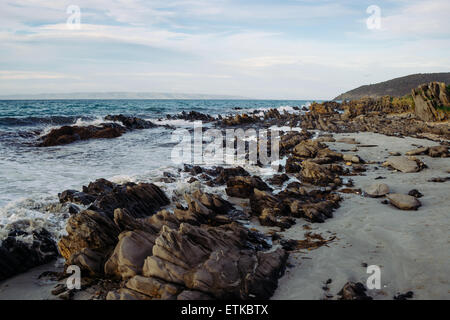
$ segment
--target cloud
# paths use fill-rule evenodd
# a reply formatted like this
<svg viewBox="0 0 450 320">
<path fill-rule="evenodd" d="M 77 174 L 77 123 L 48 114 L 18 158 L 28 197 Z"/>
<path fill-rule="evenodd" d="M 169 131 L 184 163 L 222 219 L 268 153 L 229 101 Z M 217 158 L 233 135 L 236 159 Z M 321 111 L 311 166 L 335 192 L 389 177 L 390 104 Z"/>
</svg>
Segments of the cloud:
<svg viewBox="0 0 450 320">
<path fill-rule="evenodd" d="M 70 75 L 61 74 L 45 72 L 23 71 L 4 70 L 0 70 L 0 80 L 32 80 L 43 79 L 47 80 L 52 79 L 77 79 L 77 77 Z"/>
</svg>

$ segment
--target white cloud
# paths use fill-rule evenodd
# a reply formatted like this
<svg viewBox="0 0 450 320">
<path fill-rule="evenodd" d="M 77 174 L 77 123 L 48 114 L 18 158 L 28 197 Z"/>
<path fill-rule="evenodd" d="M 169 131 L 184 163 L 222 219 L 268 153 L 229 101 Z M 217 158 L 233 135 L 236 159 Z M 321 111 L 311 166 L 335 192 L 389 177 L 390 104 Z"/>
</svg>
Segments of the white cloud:
<svg viewBox="0 0 450 320">
<path fill-rule="evenodd" d="M 0 70 L 0 80 L 22 80 L 43 79 L 47 80 L 52 79 L 78 79 L 78 77 L 72 75 L 68 75 L 55 73 L 44 72 L 24 71 L 4 70 Z"/>
</svg>

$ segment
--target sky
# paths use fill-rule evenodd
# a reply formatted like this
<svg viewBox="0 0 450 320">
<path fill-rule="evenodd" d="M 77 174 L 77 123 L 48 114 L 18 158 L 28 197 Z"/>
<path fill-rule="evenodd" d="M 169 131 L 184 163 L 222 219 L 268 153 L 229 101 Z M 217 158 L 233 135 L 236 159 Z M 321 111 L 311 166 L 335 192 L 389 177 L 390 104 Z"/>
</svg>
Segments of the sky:
<svg viewBox="0 0 450 320">
<path fill-rule="evenodd" d="M 305 0 L 145 0 L 0 0 L 0 95 L 50 93 L 127 91 L 134 92 L 196 93 L 241 96 L 260 99 L 331 99 L 340 94 L 361 85 L 375 83 L 414 73 L 450 72 L 450 0 L 444 0 L 365 0 L 351 1 Z"/>
</svg>

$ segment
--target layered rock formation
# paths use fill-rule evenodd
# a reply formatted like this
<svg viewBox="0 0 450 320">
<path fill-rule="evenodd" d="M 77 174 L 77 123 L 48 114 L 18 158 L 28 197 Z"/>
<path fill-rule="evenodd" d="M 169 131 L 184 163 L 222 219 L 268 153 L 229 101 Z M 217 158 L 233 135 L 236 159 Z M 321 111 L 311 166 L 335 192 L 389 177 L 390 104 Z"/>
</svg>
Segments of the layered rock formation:
<svg viewBox="0 0 450 320">
<path fill-rule="evenodd" d="M 440 121 L 448 119 L 448 115 L 450 111 L 450 89 L 445 83 L 431 82 L 432 83 L 420 85 L 417 89 L 411 90 L 415 105 L 415 113 L 418 118 L 424 121 Z"/>
</svg>

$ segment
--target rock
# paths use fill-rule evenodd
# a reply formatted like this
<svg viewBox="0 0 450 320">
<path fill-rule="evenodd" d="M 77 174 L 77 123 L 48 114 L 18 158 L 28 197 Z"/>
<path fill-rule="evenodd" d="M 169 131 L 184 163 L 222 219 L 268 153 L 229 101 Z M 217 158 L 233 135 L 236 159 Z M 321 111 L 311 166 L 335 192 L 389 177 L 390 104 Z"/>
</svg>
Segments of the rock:
<svg viewBox="0 0 450 320">
<path fill-rule="evenodd" d="M 126 132 L 126 128 L 120 125 L 115 124 L 111 123 L 107 123 L 99 126 L 64 126 L 60 128 L 56 129 L 52 129 L 49 133 L 45 135 L 40 138 L 41 142 L 37 146 L 41 147 L 45 147 L 63 145 L 72 143 L 76 141 L 92 139 L 107 138 L 115 138 L 120 136 Z"/>
<path fill-rule="evenodd" d="M 334 183 L 340 186 L 341 181 L 337 174 L 343 172 L 342 166 L 332 164 L 330 165 L 323 165 L 317 164 L 309 160 L 302 161 L 302 169 L 300 175 L 302 181 L 314 184 L 315 185 L 326 185 L 330 183 Z"/>
<path fill-rule="evenodd" d="M 444 120 L 448 118 L 447 114 L 442 108 L 450 106 L 450 94 L 447 88 L 445 83 L 435 82 L 430 82 L 432 83 L 420 85 L 417 89 L 412 89 L 412 96 L 414 100 L 415 108 L 414 108 L 416 116 L 420 119 L 424 121 L 440 121 Z"/>
<path fill-rule="evenodd" d="M 384 164 L 383 162 L 383 166 L 390 166 L 397 170 L 402 171 L 400 172 L 407 173 L 418 172 L 419 170 L 419 166 L 418 166 L 416 161 L 408 159 L 409 158 L 403 157 L 390 157 Z"/>
<path fill-rule="evenodd" d="M 194 121 L 211 122 L 216 120 L 215 118 L 207 114 L 204 114 L 193 110 L 189 112 L 183 111 L 180 114 L 172 116 L 170 115 L 166 115 L 167 119 L 181 119 L 183 120 Z"/>
<path fill-rule="evenodd" d="M 182 287 L 159 280 L 155 278 L 149 278 L 137 275 L 132 278 L 126 283 L 126 287 L 132 290 L 143 294 L 152 298 L 153 299 L 172 300 L 177 298 L 178 294 L 182 291 Z"/>
<path fill-rule="evenodd" d="M 124 279 L 130 278 L 136 275 L 142 274 L 142 269 L 144 262 L 147 257 L 152 255 L 152 251 L 157 234 L 153 234 L 139 230 L 129 231 L 124 232 L 119 235 L 119 241 L 116 246 L 113 253 L 105 264 L 104 270 L 106 275 L 110 275 Z"/>
<path fill-rule="evenodd" d="M 283 201 L 267 191 L 262 191 L 254 188 L 254 192 L 250 199 L 250 205 L 252 212 L 252 214 L 258 216 L 259 220 L 262 225 L 269 226 L 278 226 L 284 228 L 288 228 L 294 224 L 295 222 L 289 219 L 283 219 L 278 217 L 287 215 L 289 212 L 289 208 Z"/>
<path fill-rule="evenodd" d="M 289 176 L 285 174 L 281 174 L 279 175 L 275 175 L 267 180 L 270 184 L 278 186 L 282 186 L 284 182 L 288 181 L 289 180 Z M 261 188 L 260 190 L 262 190 Z"/>
<path fill-rule="evenodd" d="M 248 234 L 244 228 L 235 224 L 223 226 L 216 228 L 206 227 L 202 228 L 183 223 L 177 231 L 164 227 L 156 240 L 153 250 L 153 256 L 148 257 L 144 263 L 143 276 L 150 278 L 156 278 L 162 281 L 185 287 L 189 290 L 200 291 L 217 299 L 249 299 L 251 294 L 256 299 L 265 299 L 271 296 L 276 286 L 276 282 L 285 266 L 287 255 L 285 251 L 280 249 L 270 253 L 256 253 L 243 247 Z"/>
<path fill-rule="evenodd" d="M 345 161 L 349 161 L 353 163 L 359 163 L 363 162 L 361 158 L 357 155 L 348 154 L 344 154 L 343 156 L 343 160 Z"/>
<path fill-rule="evenodd" d="M 89 248 L 84 248 L 77 252 L 76 252 L 70 256 L 67 262 L 67 265 L 75 265 L 79 266 L 83 274 L 90 276 L 98 276 L 103 274 L 103 268 L 105 256 L 101 251 L 98 252 Z"/>
<path fill-rule="evenodd" d="M 177 300 L 201 300 L 199 301 L 206 300 L 213 300 L 213 298 L 209 295 L 206 294 L 199 291 L 187 290 L 182 291 L 177 297 Z"/>
<path fill-rule="evenodd" d="M 413 298 L 414 294 L 412 291 L 409 291 L 403 294 L 398 294 L 392 299 L 397 300 L 405 300 Z"/>
<path fill-rule="evenodd" d="M 60 203 L 64 203 L 69 202 L 78 204 L 87 205 L 95 201 L 96 197 L 92 195 L 77 191 L 78 190 L 67 190 L 60 193 L 58 195 Z"/>
<path fill-rule="evenodd" d="M 445 158 L 449 157 L 449 153 L 448 148 L 447 146 L 436 146 L 434 147 L 430 147 L 428 150 L 428 155 L 432 157 L 441 157 Z"/>
<path fill-rule="evenodd" d="M 344 285 L 344 287 L 339 291 L 338 295 L 341 296 L 340 300 L 372 300 L 372 298 L 368 296 L 367 297 L 366 290 L 367 290 L 363 284 L 359 282 L 358 283 L 348 282 Z"/>
<path fill-rule="evenodd" d="M 409 190 L 408 195 L 412 196 L 416 198 L 420 198 L 424 195 L 417 190 L 418 189 L 414 189 L 410 191 Z"/>
<path fill-rule="evenodd" d="M 106 300 L 151 300 L 151 298 L 150 297 L 135 291 L 131 290 L 127 288 L 120 288 L 119 290 L 113 291 L 108 292 L 107 297 L 106 295 Z"/>
<path fill-rule="evenodd" d="M 421 205 L 420 201 L 419 201 L 414 197 L 409 195 L 397 194 L 388 194 L 387 197 L 391 204 L 400 209 L 405 210 L 417 210 Z"/>
<path fill-rule="evenodd" d="M 127 209 L 129 213 L 134 217 L 145 217 L 153 214 L 163 206 L 168 205 L 170 202 L 164 192 L 157 186 L 151 183 L 141 183 L 137 184 L 133 183 L 128 183 L 121 185 L 114 184 L 113 189 L 99 194 L 93 205 L 96 209 L 105 212 L 109 217 L 113 217 L 115 208 L 120 208 Z M 89 190 L 90 186 L 88 186 L 85 190 Z"/>
<path fill-rule="evenodd" d="M 139 129 L 146 129 L 155 127 L 157 126 L 153 123 L 149 121 L 140 118 L 134 117 L 129 117 L 121 114 L 119 115 L 107 115 L 104 120 L 110 121 L 121 122 L 126 128 L 130 130 Z"/>
<path fill-rule="evenodd" d="M 427 147 L 423 147 L 419 148 L 406 152 L 405 155 L 409 156 L 425 154 L 426 153 L 428 153 L 429 148 Z"/>
<path fill-rule="evenodd" d="M 354 144 L 358 144 L 360 143 L 356 141 L 355 138 L 341 138 L 335 141 L 339 143 Z"/>
<path fill-rule="evenodd" d="M 71 216 L 68 220 L 66 228 L 68 234 L 62 237 L 58 243 L 58 247 L 61 254 L 68 261 L 72 255 L 78 253 L 84 248 L 88 248 L 101 253 L 105 256 L 109 253 L 116 244 L 119 233 L 119 229 L 110 218 L 108 218 L 105 214 L 90 210 L 86 210 Z"/>
<path fill-rule="evenodd" d="M 32 231 L 24 231 L 32 228 L 29 221 L 19 221 L 7 226 L 9 230 L 7 237 L 0 241 L 0 281 L 26 271 L 37 266 L 48 263 L 55 259 L 58 255 L 57 247 L 51 234 L 45 229 L 36 229 Z"/>
<path fill-rule="evenodd" d="M 316 140 L 304 140 L 293 149 L 293 155 L 298 158 L 304 160 L 302 159 L 319 158 L 325 158 L 328 160 L 325 162 L 329 162 L 342 159 L 342 154 L 335 152 L 331 150 L 324 144 Z"/>
<path fill-rule="evenodd" d="M 256 176 L 238 176 L 234 177 L 228 178 L 226 192 L 228 196 L 233 197 L 244 198 L 248 198 L 252 195 L 255 188 L 260 190 L 267 191 L 273 191 L 260 177 Z"/>
<path fill-rule="evenodd" d="M 365 194 L 369 196 L 369 197 L 373 197 L 375 198 L 384 196 L 389 193 L 389 186 L 385 184 L 381 183 L 377 183 L 375 184 L 374 184 L 365 189 Z"/>
</svg>

